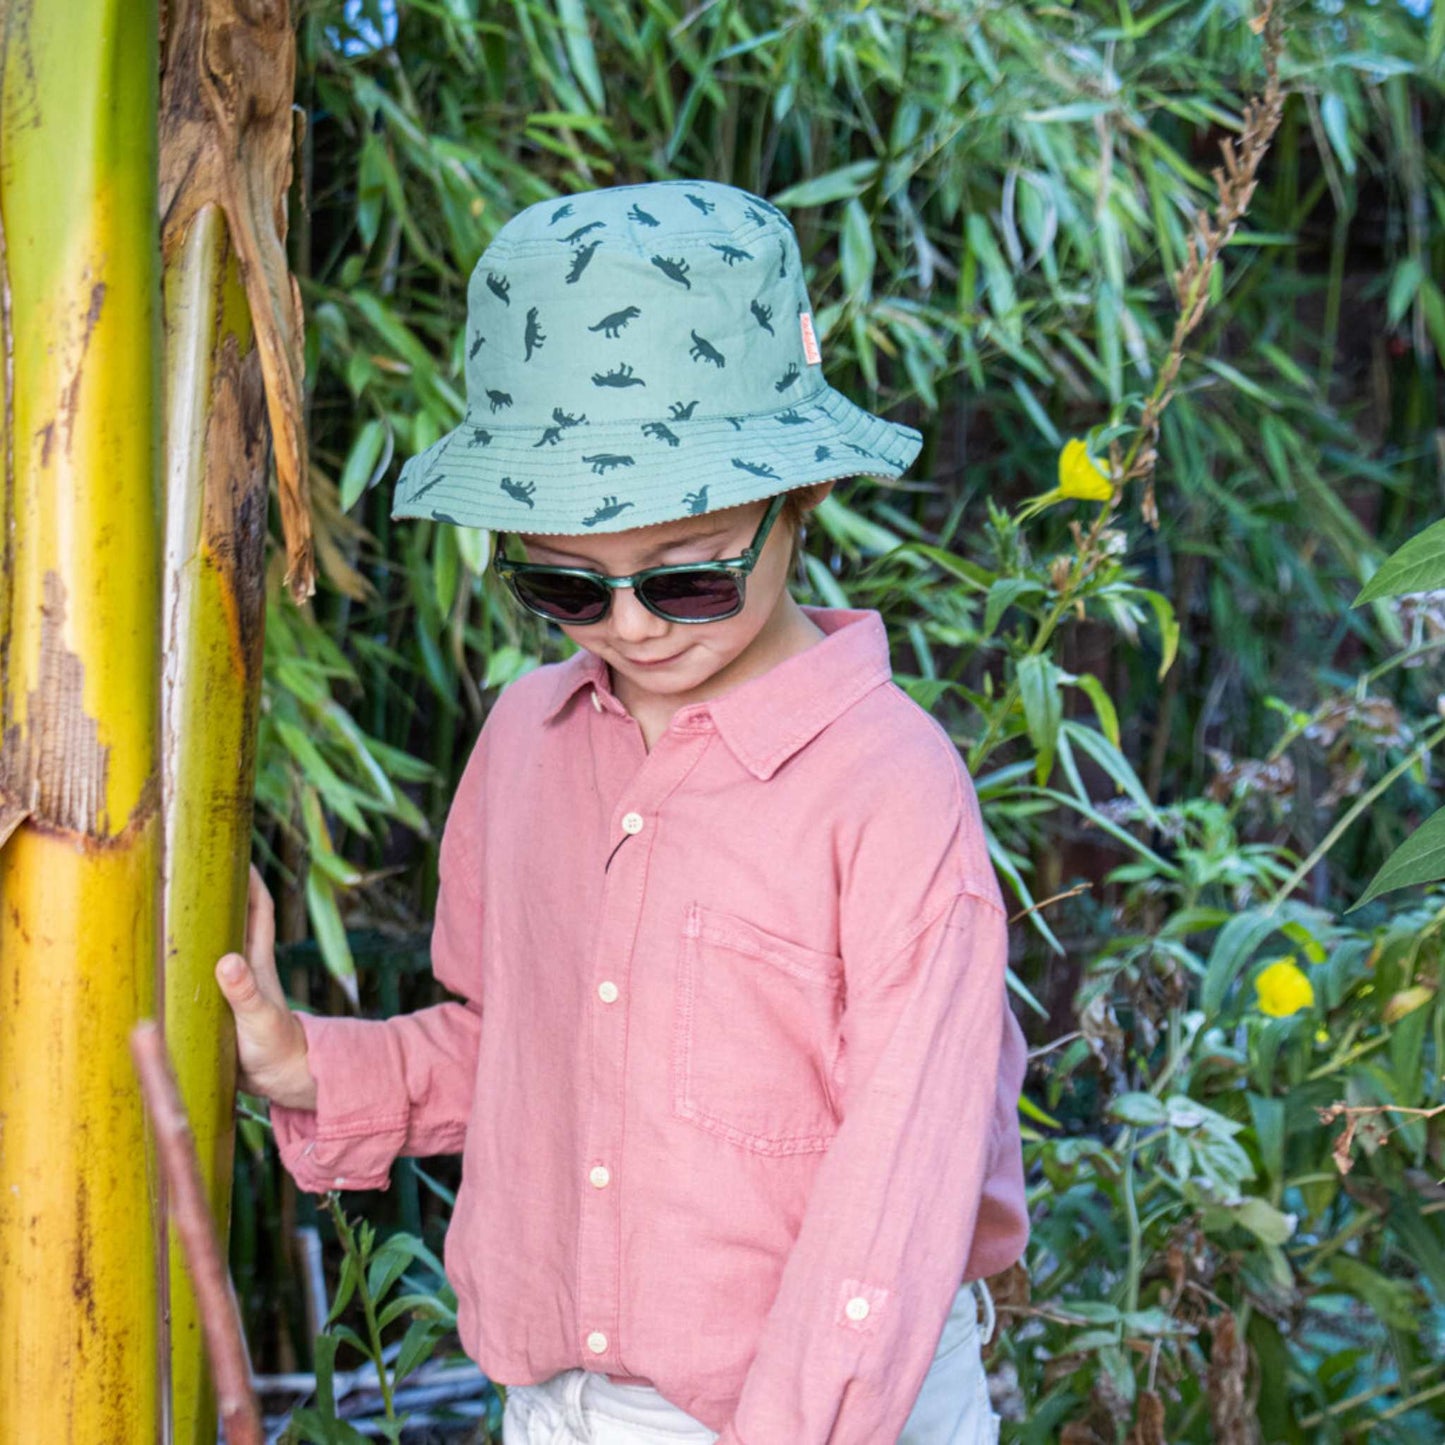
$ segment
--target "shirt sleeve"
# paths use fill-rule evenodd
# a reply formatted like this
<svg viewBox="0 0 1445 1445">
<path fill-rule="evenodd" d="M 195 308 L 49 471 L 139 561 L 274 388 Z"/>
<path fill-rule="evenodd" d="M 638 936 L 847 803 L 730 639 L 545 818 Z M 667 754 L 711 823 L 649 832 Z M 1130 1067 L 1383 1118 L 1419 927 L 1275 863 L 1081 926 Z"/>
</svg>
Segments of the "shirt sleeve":
<svg viewBox="0 0 1445 1445">
<path fill-rule="evenodd" d="M 955 891 L 901 949 L 850 969 L 843 1025 L 846 1065 L 842 1123 L 821 1163 L 735 1412 L 718 1445 L 876 1445 L 898 1439 L 928 1372 L 971 1250 L 993 1139 L 1001 1051 L 1010 1015 L 1006 999 L 1007 928 L 999 899 Z"/>
<path fill-rule="evenodd" d="M 479 738 L 449 809 L 439 854 L 439 892 L 430 948 L 434 977 L 462 998 L 381 1021 L 297 1013 L 307 1038 L 309 1068 L 318 1088 L 315 1111 L 272 1104 L 270 1114 L 282 1163 L 302 1190 L 319 1193 L 335 1188 L 387 1189 L 394 1158 L 460 1152 L 473 1106 L 482 1013 L 480 944 L 483 920 L 478 866 L 481 771 Z"/>
</svg>

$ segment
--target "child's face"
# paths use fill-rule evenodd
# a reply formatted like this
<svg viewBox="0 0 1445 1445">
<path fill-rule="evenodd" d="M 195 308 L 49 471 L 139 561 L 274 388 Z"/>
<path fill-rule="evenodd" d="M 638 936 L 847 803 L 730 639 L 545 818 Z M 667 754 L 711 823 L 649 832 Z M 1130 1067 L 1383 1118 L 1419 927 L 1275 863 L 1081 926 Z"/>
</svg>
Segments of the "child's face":
<svg viewBox="0 0 1445 1445">
<path fill-rule="evenodd" d="M 795 608 L 786 586 L 792 539 L 789 527 L 776 523 L 746 584 L 743 610 L 729 619 L 699 624 L 675 624 L 646 611 L 631 588 L 612 589 L 610 610 L 600 622 L 583 626 L 559 625 L 568 638 L 610 664 L 620 696 L 679 705 L 717 690 L 708 683 L 727 685 L 751 676 Z M 628 576 L 647 567 L 739 557 L 751 542 L 768 506 L 767 499 L 667 523 L 593 536 L 517 533 L 529 562 L 584 567 L 612 576 Z"/>
</svg>

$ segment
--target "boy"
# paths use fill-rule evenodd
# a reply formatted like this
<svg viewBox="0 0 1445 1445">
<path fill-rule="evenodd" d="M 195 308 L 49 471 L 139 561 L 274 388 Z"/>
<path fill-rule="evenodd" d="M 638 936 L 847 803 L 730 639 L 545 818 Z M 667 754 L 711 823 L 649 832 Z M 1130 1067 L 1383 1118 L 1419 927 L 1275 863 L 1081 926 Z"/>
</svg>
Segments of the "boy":
<svg viewBox="0 0 1445 1445">
<path fill-rule="evenodd" d="M 466 764 L 442 839 L 433 971 L 461 1000 L 382 1022 L 290 1014 L 275 978 L 266 892 L 253 874 L 254 931 L 216 973 L 236 1013 L 243 1084 L 269 1096 L 281 1159 L 304 1189 L 385 1187 L 396 1155 L 463 1152 L 463 1180 L 445 1249 L 464 1348 L 507 1392 L 505 1443 L 719 1439 L 725 1445 L 969 1445 L 998 1438 L 979 1357 L 974 1288 L 1021 1256 L 1027 1232 L 1016 1108 L 1026 1056 L 1005 992 L 1006 921 L 971 781 L 945 732 L 892 683 L 885 632 L 877 612 L 800 607 L 786 589 L 793 530 L 841 475 L 897 476 L 918 452 L 918 433 L 868 414 L 824 384 L 795 237 L 779 211 L 752 194 L 708 182 L 667 182 L 593 192 L 527 208 L 501 229 L 472 275 L 466 345 L 469 409 L 461 425 L 404 467 L 394 516 L 431 516 L 495 531 L 495 568 L 520 604 L 556 622 L 581 650 L 515 681 L 498 699 Z"/>
</svg>

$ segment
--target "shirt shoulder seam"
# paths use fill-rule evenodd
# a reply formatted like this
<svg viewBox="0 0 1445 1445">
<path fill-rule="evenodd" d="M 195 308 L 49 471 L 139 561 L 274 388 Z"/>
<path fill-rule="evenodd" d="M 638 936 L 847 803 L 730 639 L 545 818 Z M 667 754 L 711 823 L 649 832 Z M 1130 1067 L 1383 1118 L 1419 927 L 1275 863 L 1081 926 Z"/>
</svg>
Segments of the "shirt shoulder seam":
<svg viewBox="0 0 1445 1445">
<path fill-rule="evenodd" d="M 946 922 L 947 916 L 962 897 L 987 906 L 1006 920 L 1007 913 L 997 900 L 971 884 L 961 884 L 946 895 L 939 906 L 920 915 L 916 925 L 910 929 L 902 942 L 884 956 L 891 959 L 910 948 L 932 927 L 942 921 L 945 928 L 955 926 Z"/>
</svg>

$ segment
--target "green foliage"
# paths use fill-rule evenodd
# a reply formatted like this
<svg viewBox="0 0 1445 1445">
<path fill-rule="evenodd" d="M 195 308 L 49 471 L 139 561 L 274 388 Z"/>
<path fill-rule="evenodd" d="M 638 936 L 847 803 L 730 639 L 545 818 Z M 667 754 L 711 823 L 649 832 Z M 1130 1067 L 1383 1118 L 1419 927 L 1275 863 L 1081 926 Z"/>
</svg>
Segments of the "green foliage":
<svg viewBox="0 0 1445 1445">
<path fill-rule="evenodd" d="M 428 446 L 461 416 L 465 281 L 490 236 L 522 205 L 576 188 L 694 174 L 745 185 L 788 208 L 802 243 L 830 382 L 925 432 L 914 476 L 892 487 L 842 482 L 814 517 L 804 601 L 878 608 L 888 625 L 899 682 L 949 730 L 975 777 L 994 865 L 1021 909 L 1011 987 L 1036 1048 L 1024 1118 L 1031 1212 L 1031 1301 L 1000 1310 L 1001 1349 L 1016 1380 L 1004 1438 L 1120 1440 L 1153 1399 L 1173 1442 L 1244 1439 L 1236 1399 L 1263 1441 L 1438 1441 L 1445 1295 L 1439 894 L 1377 896 L 1431 875 L 1421 867 L 1357 890 L 1405 835 L 1431 846 L 1438 651 L 1445 636 L 1432 552 L 1380 561 L 1439 514 L 1439 366 L 1445 358 L 1445 173 L 1440 165 L 1445 6 L 1421 18 L 1393 0 L 1288 5 L 1279 73 L 1289 94 L 1244 221 L 1224 247 L 1177 375 L 1165 372 L 1194 222 L 1217 201 L 1209 172 L 1263 85 L 1262 49 L 1243 1 L 913 7 L 726 0 L 691 10 L 664 0 L 401 4 L 395 48 L 364 45 L 336 0 L 314 0 L 299 17 L 307 208 L 292 207 L 294 260 L 306 301 L 321 592 L 309 612 L 271 605 L 259 792 L 268 836 L 293 872 L 309 857 L 306 908 L 330 974 L 364 991 L 375 981 L 347 959 L 362 910 L 428 912 L 438 826 L 470 740 L 500 686 L 568 649 L 492 587 L 484 533 L 387 518 L 397 459 Z M 1154 482 L 1026 513 L 1020 503 L 1052 488 L 1069 437 L 1101 460 L 1155 450 Z M 1305 969 L 1314 1002 L 1289 1018 L 1261 1012 L 1253 981 L 1283 955 Z M 317 1346 L 321 1374 L 343 1340 L 376 1359 L 371 1328 Z M 397 873 L 398 840 L 420 840 L 423 866 Z M 1157 436 L 1140 428 L 1169 378 Z"/>
<path fill-rule="evenodd" d="M 384 1419 L 378 1423 L 384 1439 L 402 1441 L 407 1414 L 396 1415 L 393 1402 L 397 1386 L 431 1357 L 441 1339 L 456 1328 L 455 1297 L 444 1281 L 442 1265 L 418 1238 L 401 1233 L 393 1234 L 378 1246 L 375 1229 L 363 1220 L 354 1229 L 342 1210 L 336 1193 L 327 1195 L 327 1204 L 343 1250 L 339 1284 L 323 1333 L 315 1343 L 316 1405 L 293 1411 L 285 1437 L 287 1445 L 358 1445 L 368 1437 L 338 1415 L 334 1384 L 337 1349 L 344 1344 L 370 1363 L 374 1370 L 383 1403 Z M 384 1337 L 389 1328 L 404 1319 L 408 1322 L 393 1363 L 388 1370 Z M 429 1287 L 404 1280 L 405 1272 L 415 1264 L 427 1265 L 433 1277 Z M 364 1335 L 340 1321 L 355 1299 L 363 1316 Z M 402 1282 L 408 1287 L 388 1301 L 388 1295 Z"/>
</svg>

